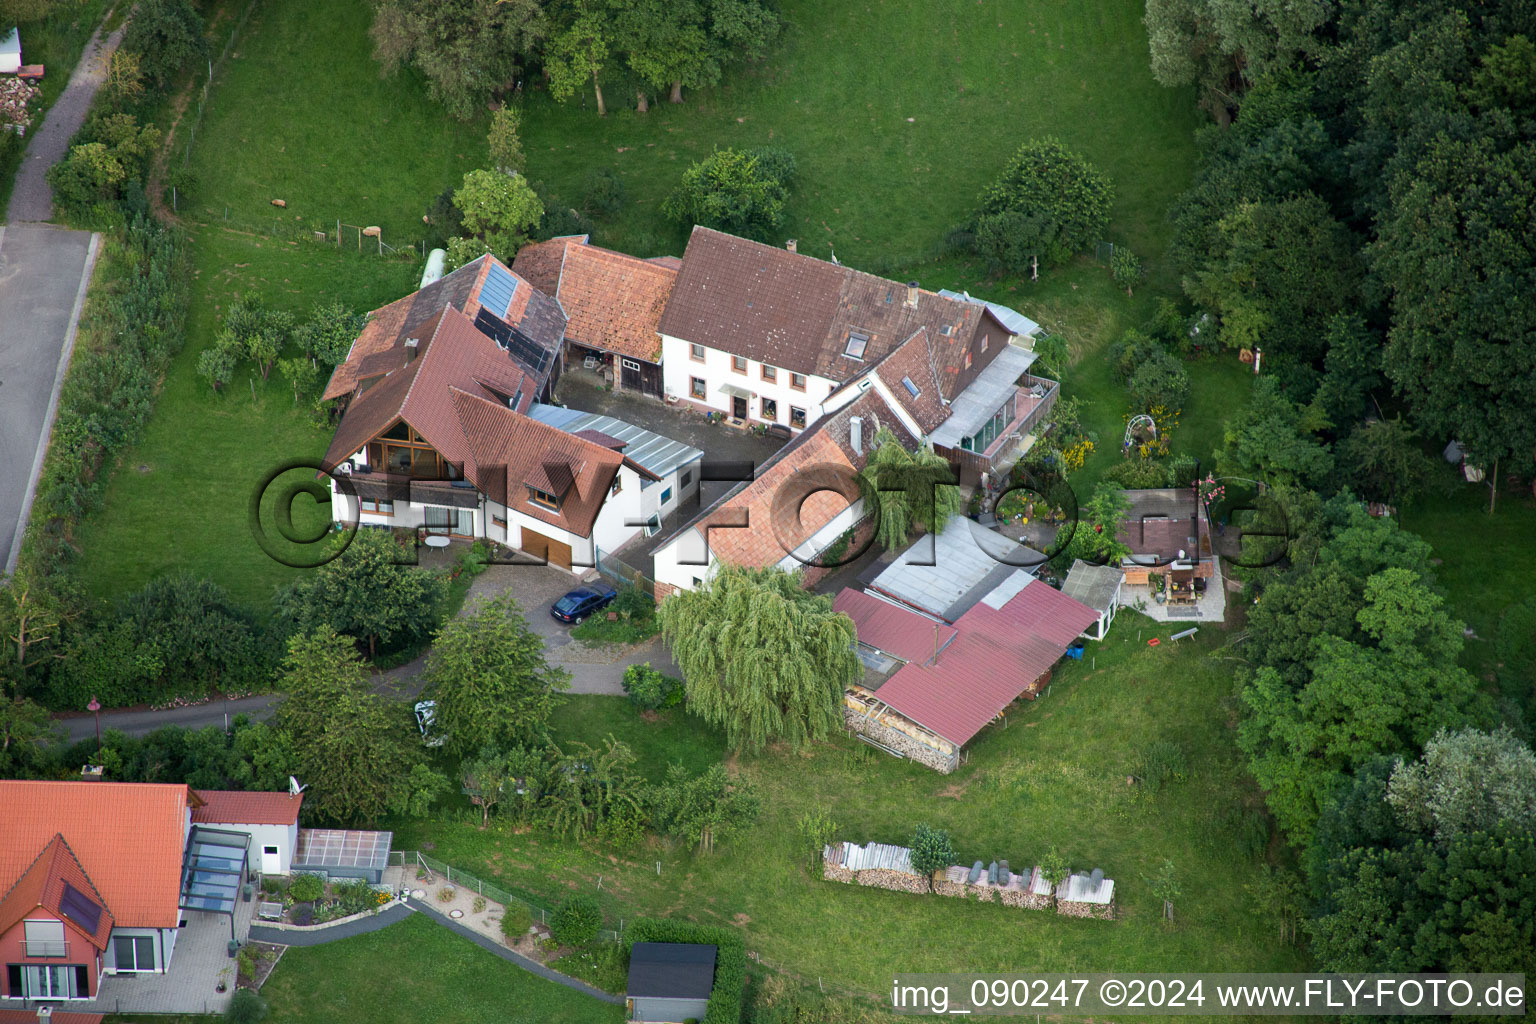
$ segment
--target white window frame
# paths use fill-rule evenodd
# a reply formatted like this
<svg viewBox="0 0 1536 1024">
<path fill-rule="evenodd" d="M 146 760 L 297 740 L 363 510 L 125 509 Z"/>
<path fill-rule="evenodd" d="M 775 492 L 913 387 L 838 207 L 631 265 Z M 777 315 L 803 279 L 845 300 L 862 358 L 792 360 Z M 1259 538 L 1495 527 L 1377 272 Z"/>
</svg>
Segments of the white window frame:
<svg viewBox="0 0 1536 1024">
<path fill-rule="evenodd" d="M 621 363 L 623 368 L 639 372 L 641 367 L 638 361 L 627 358 L 621 357 Z"/>
</svg>

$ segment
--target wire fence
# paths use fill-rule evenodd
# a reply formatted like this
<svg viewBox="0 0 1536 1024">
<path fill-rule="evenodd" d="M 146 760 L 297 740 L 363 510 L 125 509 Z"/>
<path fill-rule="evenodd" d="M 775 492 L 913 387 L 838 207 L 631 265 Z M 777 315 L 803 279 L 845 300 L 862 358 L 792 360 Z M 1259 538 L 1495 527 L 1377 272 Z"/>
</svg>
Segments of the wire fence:
<svg viewBox="0 0 1536 1024">
<path fill-rule="evenodd" d="M 527 909 L 532 919 L 547 926 L 554 913 L 554 908 L 514 894 L 473 874 L 417 851 L 392 851 L 390 855 L 391 864 L 404 867 L 414 866 L 440 876 L 448 883 L 475 893 L 504 906 L 521 906 Z M 607 929 L 599 930 L 597 938 L 602 941 L 618 941 L 622 936 L 624 918 L 620 918 L 618 930 Z"/>
<path fill-rule="evenodd" d="M 199 126 L 209 99 L 210 91 L 216 75 L 222 68 L 229 54 L 240 36 L 252 13 L 259 5 L 260 0 L 249 0 L 245 8 L 237 18 L 217 58 L 210 59 L 208 63 L 208 72 L 200 91 L 195 112 L 187 126 L 187 138 L 183 151 L 182 167 L 189 166 L 193 146 Z"/>
</svg>

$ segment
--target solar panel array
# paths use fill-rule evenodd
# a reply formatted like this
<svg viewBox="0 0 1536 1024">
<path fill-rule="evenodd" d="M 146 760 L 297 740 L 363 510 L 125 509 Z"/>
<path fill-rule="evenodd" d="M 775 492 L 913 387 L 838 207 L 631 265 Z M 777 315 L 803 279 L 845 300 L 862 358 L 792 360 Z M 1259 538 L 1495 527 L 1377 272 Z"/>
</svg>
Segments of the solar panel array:
<svg viewBox="0 0 1536 1024">
<path fill-rule="evenodd" d="M 553 357 L 551 353 L 521 331 L 509 325 L 483 308 L 476 316 L 475 326 L 521 363 L 540 374 L 544 373 Z"/>
<path fill-rule="evenodd" d="M 491 311 L 498 317 L 505 317 L 509 308 L 517 287 L 517 280 L 503 267 L 494 263 L 490 266 L 480 292 L 479 300 L 482 307 Z"/>
<path fill-rule="evenodd" d="M 381 869 L 387 865 L 392 839 L 392 832 L 319 829 L 300 829 L 293 863 L 294 868 L 321 869 L 335 867 L 357 868 L 361 867 Z"/>
<path fill-rule="evenodd" d="M 66 881 L 60 903 L 60 910 L 65 916 L 93 936 L 98 927 L 102 907 Z"/>
</svg>

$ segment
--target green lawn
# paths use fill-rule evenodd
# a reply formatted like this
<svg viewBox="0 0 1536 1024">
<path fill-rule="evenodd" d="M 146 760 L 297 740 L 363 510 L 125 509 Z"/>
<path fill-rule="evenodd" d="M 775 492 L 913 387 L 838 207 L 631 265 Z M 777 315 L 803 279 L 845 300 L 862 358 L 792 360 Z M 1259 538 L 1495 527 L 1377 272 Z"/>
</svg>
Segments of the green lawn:
<svg viewBox="0 0 1536 1024">
<path fill-rule="evenodd" d="M 417 915 L 377 932 L 316 947 L 290 947 L 261 992 L 272 1008 L 265 1024 L 336 1024 L 343 1021 L 396 1024 L 597 1024 L 623 1021 L 623 1009 L 530 974 L 421 916 Z M 108 1017 L 115 1024 L 181 1024 L 177 1019 L 162 1017 Z M 209 1019 L 188 1016 L 186 1024 Z"/>
<path fill-rule="evenodd" d="M 247 362 L 224 391 L 216 396 L 195 372 L 198 354 L 211 343 L 226 307 L 237 294 L 258 292 L 267 303 L 303 316 L 315 302 L 336 297 L 359 308 L 372 308 L 411 290 L 419 276 L 419 264 L 205 228 L 194 236 L 195 279 L 186 347 L 171 366 L 141 442 L 123 458 L 105 492 L 102 508 L 84 519 L 77 541 L 83 553 L 78 570 L 88 593 L 98 598 L 118 598 L 160 573 L 178 568 L 211 578 L 260 611 L 266 610 L 273 588 L 296 572 L 271 559 L 256 543 L 248 519 L 249 498 L 267 474 L 289 460 L 322 456 L 332 432 L 295 406 L 292 391 L 275 370 L 265 382 Z M 313 529 L 329 520 L 329 512 L 302 495 L 294 505 L 296 528 Z M 262 520 L 270 532 L 275 494 L 281 487 L 268 490 Z M 280 485 L 304 480 L 306 472 L 284 473 Z"/>
<path fill-rule="evenodd" d="M 433 855 L 550 903 L 579 887 L 603 899 L 611 922 L 641 913 L 740 925 L 750 949 L 800 975 L 877 995 L 895 971 L 998 970 L 1297 970 L 1305 963 L 1300 951 L 1277 942 L 1275 925 L 1254 913 L 1243 888 L 1258 878 L 1258 863 L 1236 838 L 1262 801 L 1243 768 L 1233 740 L 1230 664 L 1209 657 L 1219 633 L 1200 644 L 1147 648 L 1144 639 L 1168 633 L 1127 610 L 1104 645 L 1090 645 L 1090 662 L 1062 666 L 1047 696 L 1014 709 L 1006 729 L 993 726 L 972 745 L 970 762 L 948 777 L 873 751 L 845 736 L 795 755 L 781 749 L 731 760 L 764 797 L 762 816 L 750 832 L 708 856 L 652 844 L 619 856 L 603 848 L 574 845 L 540 831 L 488 830 L 448 820 L 392 822 L 397 849 L 433 844 Z M 959 860 L 1007 858 L 1016 869 L 1034 863 L 1054 844 L 1080 869 L 1100 867 L 1115 881 L 1120 921 L 1082 921 L 1003 907 L 826 883 L 808 873 L 794 830 L 800 814 L 825 807 L 848 840 L 905 843 L 920 820 L 951 829 Z M 679 710 L 645 722 L 623 700 L 574 696 L 554 722 L 557 741 L 617 735 L 645 753 L 648 774 L 673 757 L 702 764 L 719 755 L 720 738 Z M 1189 777 L 1153 796 L 1125 783 L 1134 752 L 1157 738 L 1179 742 L 1188 758 Z M 1171 858 L 1185 889 L 1173 927 L 1164 926 L 1146 880 Z"/>
<path fill-rule="evenodd" d="M 1434 557 L 1441 561 L 1433 570 L 1439 583 L 1446 590 L 1450 611 L 1473 628 L 1478 638 L 1468 640 L 1463 663 L 1482 674 L 1491 669 L 1494 660 L 1493 641 L 1500 616 L 1507 607 L 1530 598 L 1529 582 L 1536 574 L 1536 505 L 1529 490 L 1502 489 L 1495 513 L 1489 516 L 1487 485 L 1456 482 L 1450 498 L 1431 495 L 1403 514 L 1402 526 L 1431 542 Z"/>
</svg>

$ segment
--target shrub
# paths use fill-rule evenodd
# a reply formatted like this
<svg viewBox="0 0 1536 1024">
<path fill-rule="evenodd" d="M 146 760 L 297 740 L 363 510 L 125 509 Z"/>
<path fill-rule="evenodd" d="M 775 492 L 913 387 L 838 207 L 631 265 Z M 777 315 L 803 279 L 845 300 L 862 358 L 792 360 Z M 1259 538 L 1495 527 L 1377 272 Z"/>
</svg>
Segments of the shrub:
<svg viewBox="0 0 1536 1024">
<path fill-rule="evenodd" d="M 1031 257 L 1038 256 L 1042 266 L 1064 262 L 1071 254 L 1093 245 L 1106 228 L 1115 191 L 1109 179 L 1053 138 L 1024 143 L 1003 173 L 982 194 L 976 220 L 975 245 L 978 252 L 996 265 L 1015 270 L 1025 269 Z"/>
<path fill-rule="evenodd" d="M 921 823 L 916 826 L 911 842 L 911 858 L 914 870 L 923 875 L 931 876 L 934 872 L 947 867 L 954 863 L 955 855 L 948 830 L 935 828 L 925 823 Z"/>
<path fill-rule="evenodd" d="M 1141 365 L 1162 349 L 1160 345 L 1141 331 L 1128 328 L 1120 338 L 1108 346 L 1106 353 L 1112 376 L 1117 384 L 1126 385 L 1132 376 Z"/>
<path fill-rule="evenodd" d="M 632 703 L 643 710 L 654 710 L 665 707 L 671 707 L 681 703 L 683 695 L 683 684 L 681 680 L 668 676 L 653 668 L 647 663 L 629 666 L 625 671 L 622 684 Z"/>
<path fill-rule="evenodd" d="M 1132 765 L 1132 774 L 1137 777 L 1150 792 L 1157 793 L 1166 781 L 1182 782 L 1187 776 L 1187 762 L 1183 749 L 1178 743 L 1168 740 L 1158 740 L 1147 745 L 1137 752 Z"/>
<path fill-rule="evenodd" d="M 550 921 L 551 935 L 560 943 L 573 946 L 583 946 L 594 939 L 602 924 L 602 911 L 595 898 L 585 893 L 578 893 L 567 898 L 556 910 Z"/>
<path fill-rule="evenodd" d="M 629 923 L 623 938 L 626 963 L 634 942 L 674 942 L 712 944 L 718 947 L 714 983 L 702 1024 L 738 1024 L 742 1016 L 742 1005 L 747 973 L 744 938 L 739 931 L 729 928 L 699 925 L 682 921 L 642 918 Z"/>
<path fill-rule="evenodd" d="M 446 904 L 452 902 L 456 896 L 456 889 L 452 886 L 444 886 L 437 890 L 436 897 L 439 902 Z"/>
<path fill-rule="evenodd" d="M 472 902 L 472 913 L 477 914 L 484 912 L 486 908 L 486 901 L 484 897 L 477 895 Z"/>
<path fill-rule="evenodd" d="M 591 171 L 586 177 L 584 192 L 584 208 L 587 215 L 594 217 L 612 217 L 622 209 L 626 196 L 626 190 L 623 182 L 611 169 L 599 168 Z"/>
<path fill-rule="evenodd" d="M 528 931 L 531 926 L 531 915 L 529 909 L 522 903 L 509 903 L 504 908 L 500 924 L 502 934 L 509 943 L 513 942 Z"/>
<path fill-rule="evenodd" d="M 300 903 L 310 903 L 316 900 L 322 895 L 324 888 L 323 880 L 317 874 L 301 873 L 293 876 L 289 888 L 289 894 L 294 901 Z"/>
<path fill-rule="evenodd" d="M 254 990 L 241 988 L 236 990 L 224 1015 L 224 1020 L 233 1024 L 258 1024 L 265 1019 L 268 1013 L 268 1006 L 264 999 Z"/>
<path fill-rule="evenodd" d="M 206 53 L 203 19 L 188 0 L 140 0 L 128 25 L 122 41 L 122 50 L 137 55 L 143 73 L 162 89 L 170 85 L 183 70 Z"/>
<path fill-rule="evenodd" d="M 766 159 L 757 152 L 728 149 L 716 151 L 684 172 L 681 184 L 662 204 L 663 213 L 671 219 L 690 225 L 698 224 L 763 241 L 783 224 L 788 193 L 788 182 L 774 176 L 794 167 L 781 150 L 769 153 Z"/>
<path fill-rule="evenodd" d="M 1138 406 L 1146 410 L 1161 406 L 1173 412 L 1182 409 L 1188 397 L 1190 385 L 1188 375 L 1182 361 L 1159 347 L 1136 369 L 1127 382 L 1127 387 Z"/>
<path fill-rule="evenodd" d="M 294 905 L 290 916 L 293 924 L 303 926 L 308 926 L 315 922 L 315 908 L 313 903 L 306 902 Z"/>
</svg>

